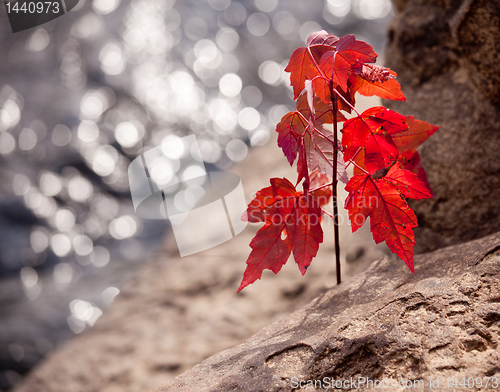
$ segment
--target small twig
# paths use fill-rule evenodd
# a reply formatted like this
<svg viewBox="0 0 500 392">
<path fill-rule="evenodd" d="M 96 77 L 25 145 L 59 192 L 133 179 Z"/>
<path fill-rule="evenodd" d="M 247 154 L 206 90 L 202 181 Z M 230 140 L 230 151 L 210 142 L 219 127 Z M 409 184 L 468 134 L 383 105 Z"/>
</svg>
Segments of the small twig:
<svg viewBox="0 0 500 392">
<path fill-rule="evenodd" d="M 334 219 L 333 215 L 331 214 L 327 211 L 325 209 L 321 208 L 322 212 L 329 216 L 330 218 Z"/>
<path fill-rule="evenodd" d="M 329 184 L 325 184 L 309 190 L 309 192 L 313 192 L 332 185 L 330 184 L 332 183 L 327 183 Z"/>
</svg>

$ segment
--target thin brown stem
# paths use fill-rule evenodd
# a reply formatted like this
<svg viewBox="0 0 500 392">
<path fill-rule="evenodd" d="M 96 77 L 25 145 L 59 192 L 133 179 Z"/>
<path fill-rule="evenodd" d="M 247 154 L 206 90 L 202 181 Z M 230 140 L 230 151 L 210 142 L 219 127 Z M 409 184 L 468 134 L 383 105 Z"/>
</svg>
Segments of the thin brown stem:
<svg viewBox="0 0 500 392">
<path fill-rule="evenodd" d="M 330 82 L 330 91 L 332 103 L 333 119 L 333 132 L 334 136 L 333 145 L 333 172 L 332 187 L 333 209 L 334 230 L 335 250 L 337 284 L 341 284 L 341 274 L 340 255 L 339 232 L 337 194 L 337 170 L 338 148 L 337 116 L 337 95 L 334 93 L 333 84 L 334 83 Z"/>
</svg>

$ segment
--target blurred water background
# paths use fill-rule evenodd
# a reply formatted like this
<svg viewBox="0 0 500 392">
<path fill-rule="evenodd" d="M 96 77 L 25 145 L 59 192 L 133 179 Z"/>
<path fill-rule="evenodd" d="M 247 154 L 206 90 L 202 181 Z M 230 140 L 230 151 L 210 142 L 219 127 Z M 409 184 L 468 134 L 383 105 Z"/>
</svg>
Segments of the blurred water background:
<svg viewBox="0 0 500 392">
<path fill-rule="evenodd" d="M 324 29 L 339 36 L 352 33 L 371 44 L 380 55 L 384 50 L 387 26 L 393 15 L 390 0 L 240 0 L 80 0 L 78 6 L 66 15 L 39 27 L 13 34 L 4 9 L 0 9 L 0 390 L 7 391 L 41 359 L 69 339 L 93 325 L 137 267 L 158 249 L 168 228 L 168 222 L 141 220 L 134 212 L 128 188 L 127 168 L 129 163 L 141 152 L 163 143 L 174 146 L 181 136 L 196 134 L 208 170 L 225 170 L 245 159 L 249 148 L 266 144 L 279 119 L 294 106 L 288 76 L 283 70 L 293 50 L 303 45 L 310 32 Z M 160 182 L 182 175 L 184 168 L 175 164 L 153 167 L 150 174 Z"/>
</svg>

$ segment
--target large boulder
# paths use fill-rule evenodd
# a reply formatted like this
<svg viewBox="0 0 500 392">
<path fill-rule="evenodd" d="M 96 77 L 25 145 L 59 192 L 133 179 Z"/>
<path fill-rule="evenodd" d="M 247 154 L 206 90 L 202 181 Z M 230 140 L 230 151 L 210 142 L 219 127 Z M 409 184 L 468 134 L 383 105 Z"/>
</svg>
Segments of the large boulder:
<svg viewBox="0 0 500 392">
<path fill-rule="evenodd" d="M 214 355 L 159 389 L 155 392 L 180 391 L 290 391 L 308 380 L 322 380 L 324 388 L 339 380 L 346 381 L 345 389 L 364 389 L 363 379 L 372 381 L 375 389 L 380 391 L 380 382 L 409 385 L 424 390 L 430 390 L 430 381 L 437 390 L 455 390 L 452 382 L 460 383 L 463 378 L 473 387 L 478 387 L 481 379 L 483 390 L 496 390 L 500 376 L 500 283 L 498 278 L 500 271 L 500 233 L 476 241 L 442 249 L 416 257 L 416 274 L 410 274 L 404 264 L 395 258 L 381 258 L 364 272 L 331 289 L 302 308 L 265 328 L 241 345 Z"/>
<path fill-rule="evenodd" d="M 422 0 L 416 1 L 394 0 L 398 12 L 389 32 L 389 43 L 385 60 L 387 65 L 398 73 L 398 79 L 407 98 L 407 102 L 385 102 L 389 107 L 408 115 L 413 114 L 441 127 L 420 150 L 423 163 L 436 198 L 414 203 L 420 227 L 416 230 L 418 251 L 431 250 L 443 246 L 481 237 L 500 230 L 500 200 L 497 196 L 500 190 L 500 89 L 500 45 L 500 5 L 499 1 L 479 0 L 448 1 L 436 0 Z"/>
</svg>

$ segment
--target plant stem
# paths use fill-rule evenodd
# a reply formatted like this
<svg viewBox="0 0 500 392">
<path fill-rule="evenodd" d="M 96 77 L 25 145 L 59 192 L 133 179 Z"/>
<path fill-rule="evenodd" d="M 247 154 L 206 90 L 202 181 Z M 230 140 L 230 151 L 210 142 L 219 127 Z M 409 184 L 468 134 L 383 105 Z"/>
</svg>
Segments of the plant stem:
<svg viewBox="0 0 500 392">
<path fill-rule="evenodd" d="M 334 92 L 332 82 L 330 85 L 330 90 L 332 103 L 333 115 L 333 132 L 334 136 L 333 147 L 333 174 L 332 187 L 333 209 L 334 228 L 335 250 L 337 284 L 341 284 L 341 274 L 340 255 L 339 232 L 338 214 L 337 195 L 337 170 L 338 148 L 337 119 L 337 96 Z"/>
</svg>

